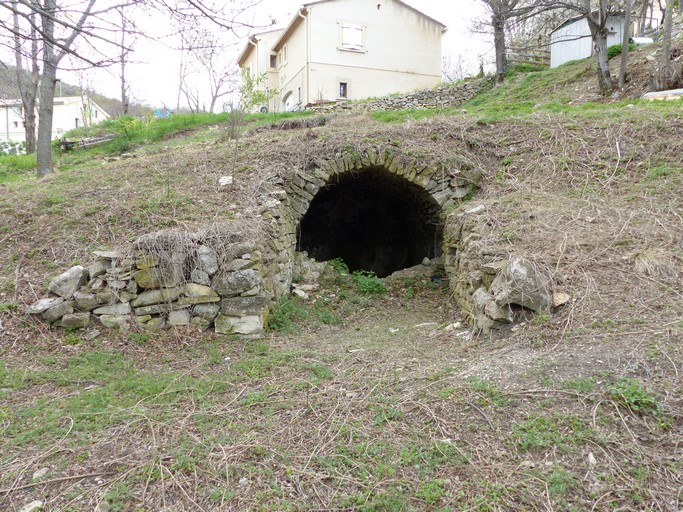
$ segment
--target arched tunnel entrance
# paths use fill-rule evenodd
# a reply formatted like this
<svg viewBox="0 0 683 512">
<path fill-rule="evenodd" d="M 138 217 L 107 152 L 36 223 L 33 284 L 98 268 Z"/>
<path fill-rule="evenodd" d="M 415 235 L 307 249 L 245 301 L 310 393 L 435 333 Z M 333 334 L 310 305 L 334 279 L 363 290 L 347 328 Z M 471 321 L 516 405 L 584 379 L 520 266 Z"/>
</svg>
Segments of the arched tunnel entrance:
<svg viewBox="0 0 683 512">
<path fill-rule="evenodd" d="M 297 236 L 297 250 L 306 252 L 320 262 L 342 257 L 351 271 L 362 270 L 373 271 L 380 277 L 384 277 L 398 270 L 418 264 L 426 257 L 431 258 L 440 255 L 442 242 L 442 229 L 441 208 L 424 189 L 377 166 L 365 170 L 340 176 L 337 182 L 328 184 L 317 193 L 299 224 Z"/>
</svg>

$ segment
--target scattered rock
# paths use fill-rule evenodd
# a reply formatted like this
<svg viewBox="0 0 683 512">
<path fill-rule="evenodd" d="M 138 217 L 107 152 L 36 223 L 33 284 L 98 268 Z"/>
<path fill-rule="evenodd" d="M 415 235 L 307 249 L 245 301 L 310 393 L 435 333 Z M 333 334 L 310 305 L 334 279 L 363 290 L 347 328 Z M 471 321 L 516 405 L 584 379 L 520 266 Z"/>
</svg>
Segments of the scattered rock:
<svg viewBox="0 0 683 512">
<path fill-rule="evenodd" d="M 49 291 L 66 299 L 71 298 L 78 288 L 87 282 L 88 278 L 88 273 L 83 266 L 75 266 L 62 274 L 54 278 L 50 283 L 48 287 Z"/>
<path fill-rule="evenodd" d="M 554 307 L 560 307 L 563 305 L 567 304 L 571 299 L 571 297 L 567 294 L 563 292 L 556 292 L 554 293 L 553 294 L 553 303 Z"/>
<path fill-rule="evenodd" d="M 88 341 L 90 341 L 98 337 L 101 333 L 99 330 L 95 329 L 83 335 L 83 338 Z"/>
<path fill-rule="evenodd" d="M 43 506 L 43 502 L 39 500 L 35 500 L 25 505 L 19 509 L 19 512 L 34 512 L 40 510 Z"/>
<path fill-rule="evenodd" d="M 294 295 L 300 298 L 305 300 L 309 299 L 309 294 L 299 288 L 294 288 L 292 292 Z"/>
<path fill-rule="evenodd" d="M 28 310 L 28 314 L 39 314 L 44 312 L 65 301 L 61 296 L 57 298 L 45 298 L 38 301 L 31 305 Z"/>
<path fill-rule="evenodd" d="M 41 468 L 33 473 L 32 478 L 33 482 L 39 480 L 43 478 L 48 474 L 49 470 L 49 468 Z"/>
<path fill-rule="evenodd" d="M 91 316 L 89 312 L 78 312 L 80 313 L 65 314 L 61 319 L 61 327 L 65 328 L 78 329 L 85 328 L 90 325 L 90 320 Z"/>
</svg>

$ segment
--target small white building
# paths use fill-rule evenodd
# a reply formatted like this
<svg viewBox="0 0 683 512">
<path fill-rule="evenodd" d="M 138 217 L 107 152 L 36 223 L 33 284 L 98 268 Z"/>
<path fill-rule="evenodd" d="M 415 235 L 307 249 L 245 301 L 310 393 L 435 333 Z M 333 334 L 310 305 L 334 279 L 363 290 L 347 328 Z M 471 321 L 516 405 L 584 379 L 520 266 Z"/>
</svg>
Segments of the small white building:
<svg viewBox="0 0 683 512">
<path fill-rule="evenodd" d="M 60 97 L 54 98 L 54 105 L 52 131 L 52 138 L 57 139 L 61 137 L 69 130 L 98 123 L 110 117 L 99 105 L 90 99 L 78 97 Z M 0 100 L 0 141 L 25 142 L 24 113 L 22 104 L 20 100 Z"/>
<path fill-rule="evenodd" d="M 322 0 L 303 4 L 284 29 L 258 34 L 251 38 L 240 55 L 238 63 L 242 69 L 249 69 L 252 74 L 268 73 L 268 87 L 279 92 L 267 108 L 277 112 L 302 109 L 309 105 L 331 101 L 356 100 L 430 88 L 441 83 L 441 38 L 446 29 L 444 25 L 411 6 L 399 0 Z"/>
<path fill-rule="evenodd" d="M 593 44 L 588 23 L 584 17 L 577 17 L 566 21 L 551 32 L 550 37 L 551 69 L 567 62 L 587 58 L 593 55 Z M 622 44 L 625 20 L 625 15 L 609 16 L 606 26 L 608 30 L 607 46 Z"/>
</svg>

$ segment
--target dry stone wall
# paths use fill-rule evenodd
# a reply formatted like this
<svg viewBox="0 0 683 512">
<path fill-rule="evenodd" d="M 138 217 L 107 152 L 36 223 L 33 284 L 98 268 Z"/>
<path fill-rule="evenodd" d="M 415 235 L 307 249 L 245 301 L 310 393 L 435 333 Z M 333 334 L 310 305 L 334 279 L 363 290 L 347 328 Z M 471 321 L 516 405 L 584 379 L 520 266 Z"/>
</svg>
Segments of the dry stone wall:
<svg viewBox="0 0 683 512">
<path fill-rule="evenodd" d="M 444 168 L 438 163 L 427 164 L 386 149 L 373 147 L 329 159 L 316 159 L 306 171 L 269 185 L 258 198 L 255 216 L 242 222 L 215 226 L 197 234 L 162 231 L 139 238 L 127 252 L 96 252 L 89 267 L 75 266 L 53 279 L 49 285 L 50 296 L 38 301 L 29 308 L 29 312 L 54 326 L 81 328 L 100 324 L 108 328 L 158 330 L 169 326 L 205 329 L 214 328 L 217 333 L 253 337 L 261 336 L 267 324 L 269 305 L 291 292 L 293 276 L 313 272 L 306 260 L 296 253 L 297 226 L 319 190 L 348 173 L 357 174 L 370 169 L 382 169 L 423 189 L 430 199 L 424 203 L 426 218 L 443 215 L 444 209 L 454 211 L 445 221 L 443 250 L 444 262 L 454 299 L 478 330 L 488 332 L 514 322 L 520 312 L 549 310 L 558 300 L 553 296 L 551 279 L 541 266 L 509 252 L 509 247 L 488 238 L 490 220 L 486 204 L 458 203 L 476 190 L 480 177 L 478 170 Z"/>
<path fill-rule="evenodd" d="M 253 241 L 245 238 L 238 232 L 228 230 L 199 235 L 183 235 L 172 231 L 156 233 L 139 239 L 129 252 L 94 252 L 94 261 L 89 267 L 75 266 L 53 279 L 48 288 L 52 295 L 33 304 L 28 311 L 54 326 L 69 328 L 84 328 L 94 324 L 125 330 L 134 327 L 150 330 L 159 330 L 167 326 L 192 327 L 203 330 L 213 327 L 219 333 L 253 337 L 260 336 L 267 321 L 268 307 L 272 298 L 281 293 L 275 269 L 264 265 L 262 252 Z"/>
<path fill-rule="evenodd" d="M 321 112 L 352 112 L 375 111 L 390 111 L 414 109 L 423 109 L 456 107 L 462 105 L 473 98 L 490 81 L 483 79 L 455 85 L 440 86 L 434 89 L 425 90 L 399 96 L 387 97 L 360 103 L 338 103 L 309 107 L 310 110 Z"/>
<path fill-rule="evenodd" d="M 444 236 L 444 265 L 450 281 L 450 287 L 455 301 L 463 313 L 468 316 L 473 327 L 484 333 L 499 329 L 516 321 L 532 312 L 544 312 L 555 306 L 561 305 L 554 296 L 551 276 L 541 264 L 529 260 L 518 254 L 511 253 L 509 248 L 488 236 L 491 221 L 485 203 L 474 206 L 470 204 L 452 213 L 447 221 Z"/>
</svg>

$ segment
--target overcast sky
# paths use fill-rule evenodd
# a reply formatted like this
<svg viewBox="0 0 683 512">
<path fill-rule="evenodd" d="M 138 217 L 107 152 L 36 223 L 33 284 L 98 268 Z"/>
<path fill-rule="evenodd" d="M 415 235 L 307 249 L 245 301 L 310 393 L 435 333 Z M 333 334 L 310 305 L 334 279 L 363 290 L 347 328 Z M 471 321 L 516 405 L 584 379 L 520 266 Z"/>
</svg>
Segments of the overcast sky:
<svg viewBox="0 0 683 512">
<path fill-rule="evenodd" d="M 476 73 L 480 58 L 487 62 L 492 61 L 493 53 L 491 37 L 470 33 L 474 19 L 481 18 L 483 11 L 480 0 L 403 0 L 409 4 L 446 25 L 448 30 L 443 39 L 443 53 L 455 63 L 460 55 L 468 71 Z M 134 63 L 130 65 L 127 73 L 131 80 L 133 100 L 144 102 L 155 107 L 162 104 L 175 109 L 177 99 L 179 55 L 170 48 L 170 40 L 167 45 L 143 40 L 137 44 L 133 55 Z M 276 28 L 286 25 L 301 4 L 306 3 L 299 0 L 263 0 L 245 21 L 263 25 L 272 17 L 279 22 Z M 83 74 L 99 93 L 116 98 L 120 97 L 117 67 L 108 70 L 90 71 Z M 78 78 L 71 73 L 64 72 L 59 75 L 66 82 L 78 84 Z M 246 42 L 246 32 L 236 46 L 242 47 Z M 198 75 L 195 79 L 201 88 L 203 80 Z M 234 60 L 235 55 L 225 55 L 229 59 Z"/>
</svg>

